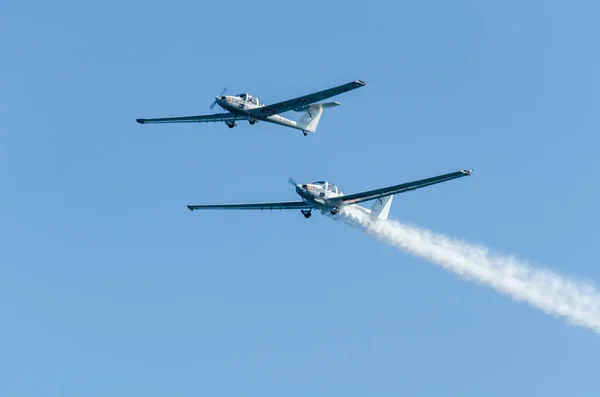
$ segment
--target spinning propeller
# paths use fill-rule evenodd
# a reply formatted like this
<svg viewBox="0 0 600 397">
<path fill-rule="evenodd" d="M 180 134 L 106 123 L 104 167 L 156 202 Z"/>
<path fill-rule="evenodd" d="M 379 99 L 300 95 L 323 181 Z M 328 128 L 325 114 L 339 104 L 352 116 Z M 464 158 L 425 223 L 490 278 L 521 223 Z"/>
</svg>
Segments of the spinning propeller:
<svg viewBox="0 0 600 397">
<path fill-rule="evenodd" d="M 288 184 L 289 183 L 293 185 L 296 186 L 297 184 L 294 180 L 294 179 L 290 177 L 288 180 Z"/>
<path fill-rule="evenodd" d="M 210 106 L 210 110 L 212 110 L 217 103 L 218 98 L 222 96 L 227 90 L 226 86 L 221 93 L 220 95 L 216 96 L 214 101 L 213 102 Z"/>
</svg>

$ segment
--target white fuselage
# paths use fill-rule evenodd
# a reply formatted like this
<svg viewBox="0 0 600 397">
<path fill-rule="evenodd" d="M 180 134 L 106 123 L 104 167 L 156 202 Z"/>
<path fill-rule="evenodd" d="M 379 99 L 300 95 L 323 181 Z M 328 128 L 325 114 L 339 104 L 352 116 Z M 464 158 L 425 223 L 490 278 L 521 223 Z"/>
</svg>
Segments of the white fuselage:
<svg viewBox="0 0 600 397">
<path fill-rule="evenodd" d="M 264 105 L 259 102 L 257 98 L 251 97 L 246 100 L 237 96 L 221 96 L 216 98 L 217 104 L 225 110 L 234 114 L 247 117 L 251 121 L 257 121 L 259 120 L 298 129 L 302 130 L 303 128 L 299 127 L 297 122 L 278 115 L 262 116 L 248 114 L 250 110 L 264 106 Z"/>
<path fill-rule="evenodd" d="M 328 200 L 343 196 L 343 194 L 336 186 L 325 181 L 322 182 L 320 182 L 305 184 L 296 184 L 296 192 L 302 199 L 305 202 L 314 208 L 319 210 L 323 213 L 334 211 L 336 212 L 342 209 L 333 205 Z M 356 204 L 349 204 L 348 207 L 355 208 L 367 214 L 371 215 L 371 210 Z"/>
</svg>

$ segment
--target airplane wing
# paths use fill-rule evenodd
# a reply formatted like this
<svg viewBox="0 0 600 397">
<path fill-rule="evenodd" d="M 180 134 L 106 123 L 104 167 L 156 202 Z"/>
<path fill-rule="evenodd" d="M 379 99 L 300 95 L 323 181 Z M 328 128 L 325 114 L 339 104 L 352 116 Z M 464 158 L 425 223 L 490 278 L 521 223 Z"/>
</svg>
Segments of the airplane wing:
<svg viewBox="0 0 600 397">
<path fill-rule="evenodd" d="M 197 210 L 209 210 L 213 209 L 222 210 L 284 210 L 312 208 L 309 205 L 302 201 L 296 202 L 275 202 L 253 203 L 224 204 L 213 204 L 193 205 L 189 205 L 186 207 L 192 211 Z"/>
<path fill-rule="evenodd" d="M 472 170 L 462 170 L 455 172 L 415 181 L 388 187 L 346 195 L 338 198 L 330 199 L 329 201 L 336 204 L 353 204 L 371 200 L 387 196 L 393 195 L 410 191 L 458 178 L 471 175 Z"/>
<path fill-rule="evenodd" d="M 277 103 L 276 104 L 268 105 L 250 110 L 249 113 L 255 116 L 264 116 L 264 117 L 285 112 L 299 108 L 306 105 L 312 104 L 317 102 L 343 93 L 351 90 L 365 86 L 366 82 L 359 80 L 357 80 L 352 82 L 332 88 L 318 92 Z"/>
<path fill-rule="evenodd" d="M 215 122 L 220 122 L 236 120 L 247 120 L 247 116 L 241 115 L 237 116 L 232 113 L 216 113 L 218 114 L 177 117 L 158 118 L 146 119 L 136 119 L 137 122 L 141 124 L 156 123 L 192 123 Z"/>
</svg>

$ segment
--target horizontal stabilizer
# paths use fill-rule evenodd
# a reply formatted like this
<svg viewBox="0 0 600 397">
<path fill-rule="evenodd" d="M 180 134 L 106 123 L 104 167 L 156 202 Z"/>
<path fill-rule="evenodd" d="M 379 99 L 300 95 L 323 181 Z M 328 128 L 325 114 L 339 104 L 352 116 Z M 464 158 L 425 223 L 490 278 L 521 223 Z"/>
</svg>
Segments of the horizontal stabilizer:
<svg viewBox="0 0 600 397">
<path fill-rule="evenodd" d="M 336 102 L 332 102 L 317 104 L 319 105 L 324 109 L 330 108 L 333 107 L 340 106 L 341 104 L 340 102 L 334 101 Z M 299 108 L 293 110 L 297 112 L 302 112 L 308 110 L 311 105 L 306 105 Z"/>
</svg>

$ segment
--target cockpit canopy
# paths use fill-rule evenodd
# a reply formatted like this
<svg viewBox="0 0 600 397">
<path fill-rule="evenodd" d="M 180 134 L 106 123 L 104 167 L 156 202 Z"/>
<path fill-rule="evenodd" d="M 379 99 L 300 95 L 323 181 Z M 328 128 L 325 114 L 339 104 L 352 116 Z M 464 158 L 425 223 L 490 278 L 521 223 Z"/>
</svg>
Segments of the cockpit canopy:
<svg viewBox="0 0 600 397">
<path fill-rule="evenodd" d="M 251 103 L 258 106 L 261 105 L 263 105 L 257 98 L 251 95 L 246 93 L 236 95 L 239 97 L 244 101 L 248 103 Z"/>
<path fill-rule="evenodd" d="M 315 181 L 310 184 L 319 186 L 324 189 L 333 193 L 342 194 L 341 190 L 339 190 L 337 186 L 333 184 L 326 181 Z"/>
</svg>

